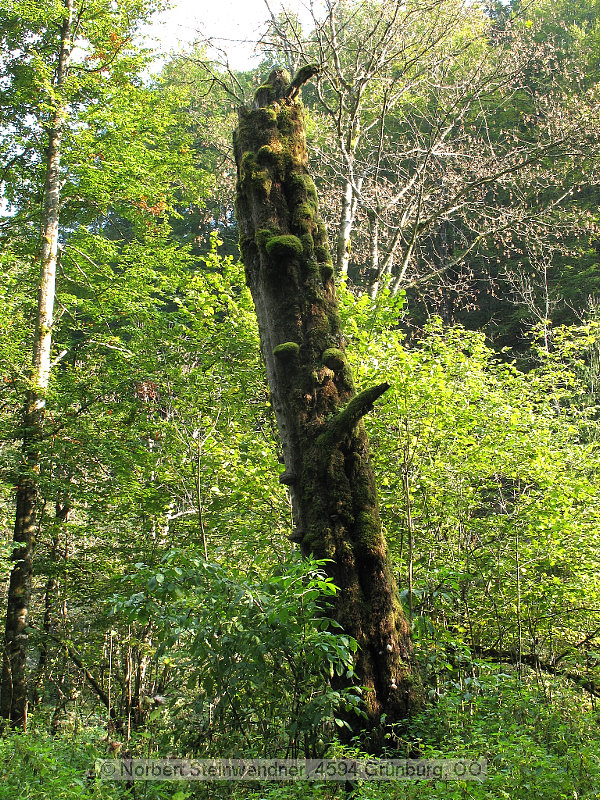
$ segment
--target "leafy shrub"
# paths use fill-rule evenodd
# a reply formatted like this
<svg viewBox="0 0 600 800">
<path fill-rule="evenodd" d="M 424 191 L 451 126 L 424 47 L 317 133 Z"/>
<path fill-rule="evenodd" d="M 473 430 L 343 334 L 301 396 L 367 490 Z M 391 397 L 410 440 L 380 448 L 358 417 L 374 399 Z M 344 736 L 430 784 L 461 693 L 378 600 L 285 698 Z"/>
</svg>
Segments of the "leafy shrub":
<svg viewBox="0 0 600 800">
<path fill-rule="evenodd" d="M 173 682 L 167 692 L 175 741 L 186 753 L 275 757 L 279 755 L 318 754 L 333 724 L 344 725 L 339 712 L 352 707 L 360 714 L 360 696 L 353 690 L 338 691 L 329 684 L 332 675 L 351 675 L 356 642 L 336 629 L 340 627 L 323 613 L 324 602 L 335 594 L 336 588 L 322 571 L 323 562 L 295 557 L 273 569 L 265 577 L 245 575 L 174 549 L 164 557 L 158 571 L 138 563 L 135 574 L 127 577 L 127 584 L 143 585 L 143 589 L 114 602 L 115 612 L 142 623 L 152 620 L 158 646 L 154 658 L 170 667 Z"/>
</svg>

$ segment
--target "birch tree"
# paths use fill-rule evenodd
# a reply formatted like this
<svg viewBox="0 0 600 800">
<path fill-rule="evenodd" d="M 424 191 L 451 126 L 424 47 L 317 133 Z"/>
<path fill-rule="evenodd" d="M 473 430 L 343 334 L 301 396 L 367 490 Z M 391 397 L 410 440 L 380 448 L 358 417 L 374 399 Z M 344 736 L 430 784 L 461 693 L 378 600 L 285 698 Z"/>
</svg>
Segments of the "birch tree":
<svg viewBox="0 0 600 800">
<path fill-rule="evenodd" d="M 34 324 L 31 368 L 28 376 L 19 435 L 22 441 L 22 457 L 16 484 L 16 502 L 13 563 L 8 590 L 0 706 L 0 714 L 15 726 L 26 727 L 28 698 L 26 668 L 33 560 L 39 525 L 38 514 L 40 460 L 48 444 L 44 439 L 44 420 L 52 370 L 63 354 L 53 357 L 52 348 L 57 267 L 60 255 L 61 189 L 65 176 L 62 164 L 62 142 L 85 105 L 100 98 L 110 78 L 124 80 L 135 60 L 131 39 L 137 23 L 147 15 L 154 4 L 145 0 L 129 0 L 118 5 L 102 0 L 86 3 L 77 0 L 37 3 L 7 1 L 0 11 L 2 34 L 2 59 L 6 75 L 1 105 L 7 122 L 1 144 L 6 203 L 17 205 L 29 191 L 35 198 L 37 181 L 43 178 L 43 191 L 40 199 L 41 213 L 31 203 L 31 214 L 21 214 L 28 226 L 39 224 L 39 264 L 38 301 Z M 10 181 L 18 173 L 22 180 Z"/>
</svg>

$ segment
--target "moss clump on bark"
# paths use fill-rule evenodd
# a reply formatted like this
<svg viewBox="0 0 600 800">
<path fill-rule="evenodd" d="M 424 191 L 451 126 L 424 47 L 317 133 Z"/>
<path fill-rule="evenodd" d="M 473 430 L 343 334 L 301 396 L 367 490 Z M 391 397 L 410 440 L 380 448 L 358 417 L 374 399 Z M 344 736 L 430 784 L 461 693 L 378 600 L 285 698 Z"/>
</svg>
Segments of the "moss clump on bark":
<svg viewBox="0 0 600 800">
<path fill-rule="evenodd" d="M 337 348 L 327 348 L 322 355 L 322 363 L 326 366 L 335 371 L 342 371 L 346 365 L 346 358 L 344 352 Z"/>
<path fill-rule="evenodd" d="M 283 361 L 289 361 L 298 356 L 301 347 L 295 342 L 286 342 L 278 345 L 273 349 L 273 355 L 277 358 Z"/>
<path fill-rule="evenodd" d="M 381 531 L 381 523 L 375 511 L 368 510 L 364 510 L 358 513 L 354 529 L 355 531 L 355 546 L 357 555 L 361 555 L 365 552 L 373 553 L 372 552 L 383 547 Z"/>
<path fill-rule="evenodd" d="M 277 125 L 280 132 L 285 136 L 289 136 L 295 132 L 295 127 L 293 117 L 291 112 L 291 108 L 287 106 L 282 106 L 277 114 Z"/>
<path fill-rule="evenodd" d="M 360 459 L 358 464 L 353 464 L 351 468 L 353 484 L 355 488 L 355 494 L 356 502 L 360 505 L 366 507 L 370 506 L 374 507 L 377 502 L 377 493 L 375 483 L 370 477 L 365 477 L 365 471 L 360 469 Z"/>
<path fill-rule="evenodd" d="M 266 249 L 268 241 L 280 233 L 271 229 L 263 228 L 256 231 L 255 237 L 255 241 L 258 246 Z"/>
<path fill-rule="evenodd" d="M 284 259 L 289 259 L 301 257 L 303 253 L 303 248 L 302 243 L 298 237 L 286 233 L 285 235 L 273 236 L 266 242 L 266 251 L 271 258 Z"/>
<path fill-rule="evenodd" d="M 318 200 L 316 188 L 313 180 L 309 174 L 295 172 L 290 177 L 290 184 L 292 195 L 292 200 L 295 205 L 306 202 L 310 202 L 317 207 Z"/>
<path fill-rule="evenodd" d="M 336 372 L 339 377 L 344 383 L 348 389 L 353 390 L 354 384 L 351 370 L 344 353 L 340 348 L 330 347 L 325 350 L 322 355 L 322 363 Z M 331 331 L 335 330 L 333 320 L 328 318 L 328 324 Z"/>
<path fill-rule="evenodd" d="M 304 233 L 312 233 L 315 226 L 314 223 L 314 218 L 316 211 L 309 203 L 301 203 L 295 208 L 293 216 L 293 225 L 298 229 Z"/>
<path fill-rule="evenodd" d="M 343 335 L 340 335 L 341 327 L 341 318 L 336 306 L 328 310 L 328 317 L 330 325 L 332 331 L 338 332 L 341 340 L 345 341 Z"/>
<path fill-rule="evenodd" d="M 333 262 L 329 261 L 320 265 L 320 271 L 322 276 L 324 280 L 328 280 L 333 276 L 334 272 Z"/>
<path fill-rule="evenodd" d="M 258 164 L 265 167 L 271 167 L 275 173 L 278 180 L 284 180 L 286 171 L 286 155 L 279 142 L 274 142 L 273 145 L 265 145 L 259 148 L 256 157 Z"/>
<path fill-rule="evenodd" d="M 312 526 L 304 534 L 302 540 L 302 547 L 304 552 L 308 554 L 312 553 L 315 557 L 322 558 L 333 558 L 335 555 L 335 544 L 333 540 L 331 529 L 327 528 L 324 529 L 320 526 Z"/>
<path fill-rule="evenodd" d="M 366 413 L 372 410 L 374 402 L 389 389 L 389 384 L 384 383 L 364 390 L 353 398 L 347 405 L 328 422 L 326 429 L 317 439 L 317 445 L 323 449 L 328 450 L 338 445 L 351 434 L 354 428 Z"/>
<path fill-rule="evenodd" d="M 272 179 L 268 169 L 260 166 L 253 152 L 246 152 L 242 157 L 240 169 L 243 180 L 251 182 L 254 187 L 266 198 L 269 196 L 272 185 Z"/>
<path fill-rule="evenodd" d="M 300 236 L 300 240 L 302 244 L 304 256 L 309 260 L 313 259 L 314 253 L 314 241 L 312 235 L 309 233 L 305 233 Z M 317 266 L 315 261 L 315 268 Z"/>
<path fill-rule="evenodd" d="M 255 93 L 254 100 L 254 105 L 256 109 L 267 107 L 277 99 L 277 93 L 275 87 L 269 83 L 260 85 Z"/>
<path fill-rule="evenodd" d="M 255 122 L 258 130 L 264 131 L 277 128 L 277 115 L 274 109 L 269 107 L 270 108 L 261 108 L 254 111 L 252 115 L 253 122 Z"/>
<path fill-rule="evenodd" d="M 258 161 L 269 164 L 269 163 L 273 163 L 276 154 L 273 147 L 270 145 L 264 145 L 259 148 L 256 156 Z"/>
<path fill-rule="evenodd" d="M 315 245 L 315 256 L 318 262 L 324 264 L 330 261 L 330 256 L 328 248 L 322 245 Z"/>
<path fill-rule="evenodd" d="M 288 70 L 280 67 L 276 67 L 271 71 L 266 82 L 257 88 L 254 97 L 254 108 L 258 109 L 269 106 L 282 98 L 291 81 L 291 76 Z"/>
</svg>

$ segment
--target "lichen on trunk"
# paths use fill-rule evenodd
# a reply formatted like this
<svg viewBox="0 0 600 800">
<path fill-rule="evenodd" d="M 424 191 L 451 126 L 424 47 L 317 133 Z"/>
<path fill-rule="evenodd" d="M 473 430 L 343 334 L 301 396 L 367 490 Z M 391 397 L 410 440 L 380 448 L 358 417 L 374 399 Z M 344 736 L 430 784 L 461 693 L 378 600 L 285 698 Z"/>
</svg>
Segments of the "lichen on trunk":
<svg viewBox="0 0 600 800">
<path fill-rule="evenodd" d="M 339 589 L 331 614 L 359 644 L 355 672 L 365 690 L 365 706 L 371 730 L 378 728 L 384 712 L 389 722 L 405 718 L 415 702 L 417 692 L 408 625 L 400 603 L 381 526 L 375 482 L 362 418 L 388 387 L 385 383 L 356 394 L 345 351 L 327 232 L 319 214 L 316 188 L 308 170 L 303 106 L 296 98 L 299 80 L 292 81 L 286 70 L 274 70 L 255 96 L 253 108 L 239 108 L 239 124 L 233 139 L 238 174 L 236 211 L 240 230 L 240 245 L 247 281 L 255 304 L 266 371 L 285 460 L 285 471 L 280 480 L 290 489 L 295 526 L 291 539 L 299 544 L 304 553 L 329 560 L 329 572 Z"/>
</svg>

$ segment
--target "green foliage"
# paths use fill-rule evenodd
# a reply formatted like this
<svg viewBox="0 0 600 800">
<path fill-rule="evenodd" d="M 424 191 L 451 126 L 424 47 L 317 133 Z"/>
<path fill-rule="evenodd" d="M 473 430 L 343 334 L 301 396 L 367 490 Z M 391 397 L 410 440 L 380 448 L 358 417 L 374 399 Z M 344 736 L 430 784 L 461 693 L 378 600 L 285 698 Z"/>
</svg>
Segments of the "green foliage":
<svg viewBox="0 0 600 800">
<path fill-rule="evenodd" d="M 118 720 L 132 723 L 128 745 L 136 755 L 323 755 L 349 706 L 360 712 L 360 695 L 335 690 L 330 680 L 351 671 L 356 644 L 327 619 L 327 604 L 336 594 L 316 562 L 299 562 L 288 542 L 290 507 L 278 477 L 276 427 L 268 406 L 252 304 L 237 261 L 231 210 L 233 172 L 222 160 L 236 105 L 200 58 L 174 59 L 155 80 L 141 72 L 147 56 L 133 48 L 129 33 L 153 5 L 139 0 L 82 3 L 79 58 L 60 97 L 53 82 L 62 2 L 6 2 L 0 8 L 4 73 L 0 149 L 3 183 L 0 270 L 0 527 L 10 537 L 21 434 L 18 424 L 31 358 L 31 321 L 35 309 L 45 132 L 60 99 L 66 100 L 69 116 L 63 138 L 61 236 L 53 371 L 40 473 L 40 534 L 31 619 L 32 662 L 49 642 L 49 661 L 34 678 L 41 704 L 30 732 L 0 737 L 0 798 L 123 798 L 127 788 L 86 778 L 96 758 L 105 756 L 107 731 L 106 711 L 59 641 L 75 642 L 84 665 L 110 695 Z M 523 255 L 533 293 L 531 308 L 518 310 L 518 325 L 532 329 L 525 373 L 489 348 L 483 336 L 433 321 L 420 335 L 403 336 L 404 296 L 384 284 L 375 301 L 340 290 L 348 349 L 323 352 L 323 363 L 336 371 L 350 363 L 361 387 L 385 381 L 393 384 L 366 419 L 380 488 L 380 510 L 400 581 L 431 706 L 388 740 L 390 755 L 488 757 L 490 775 L 484 784 L 371 784 L 358 787 L 356 796 L 379 798 L 560 800 L 596 797 L 600 757 L 596 700 L 583 687 L 600 683 L 598 558 L 600 513 L 598 427 L 599 332 L 590 295 L 597 294 L 597 199 L 592 191 L 575 197 L 587 232 L 572 232 L 572 246 L 541 266 Z M 518 25 L 542 47 L 550 32 L 560 44 L 556 65 L 574 57 L 582 71 L 561 74 L 566 114 L 598 80 L 598 3 L 539 1 Z M 388 62 L 390 83 L 377 79 L 363 93 L 362 131 L 378 134 L 376 110 L 393 83 L 399 110 L 386 123 L 385 136 L 396 143 L 435 113 L 437 120 L 452 112 L 453 92 L 433 97 L 409 88 L 420 64 L 405 70 L 399 57 Z M 145 798 L 250 797 L 256 800 L 343 796 L 343 787 L 328 785 L 199 786 L 150 783 L 135 790 Z M 493 141 L 518 116 L 520 143 L 531 134 L 525 119 L 533 99 L 524 91 L 502 97 L 490 89 L 484 109 L 460 119 L 469 164 L 474 160 L 471 136 L 484 131 Z M 475 38 L 458 29 L 438 53 L 448 70 L 429 77 L 449 86 L 492 46 L 486 22 L 477 10 Z M 274 259 L 306 256 L 326 280 L 333 272 L 323 227 L 300 238 L 260 230 L 256 240 Z M 296 175 L 299 230 L 309 229 L 317 198 L 312 179 Z M 587 322 L 565 328 L 547 324 L 543 300 L 567 300 L 552 316 L 565 319 L 567 305 Z M 348 6 L 347 42 L 370 21 L 368 6 Z M 326 125 L 313 109 L 308 121 L 313 142 L 330 154 Z M 555 180 L 582 181 L 595 162 L 589 154 Z M 451 174 L 442 151 L 431 197 L 443 197 Z M 495 257 L 518 255 L 520 233 L 512 230 Z M 260 162 L 278 163 L 279 155 L 264 148 L 249 167 L 260 181 Z M 398 164 L 390 157 L 378 167 L 385 191 Z M 357 144 L 356 159 L 378 151 L 367 134 Z M 52 638 L 45 637 L 42 599 L 48 592 Z M 410 2 L 407 8 L 417 45 L 423 29 Z M 67 523 L 53 517 L 57 499 L 72 509 Z M 327 208 L 338 213 L 323 176 L 319 184 Z M 49 737 L 47 714 L 55 710 L 59 733 Z M 530 86 L 542 93 L 546 73 L 531 75 Z M 494 25 L 508 24 L 510 13 L 497 8 Z M 2 546 L 0 568 L 7 575 L 9 548 Z M 342 68 L 356 56 L 350 46 L 342 52 Z M 283 343 L 281 355 L 292 356 L 298 345 Z M 250 86 L 253 77 L 237 75 L 241 89 Z M 368 536 L 371 522 L 365 515 L 358 522 Z M 155 708 L 153 698 L 163 694 L 168 704 Z M 508 323 L 504 294 L 501 323 Z M 333 755 L 353 752 L 333 745 Z"/>
<path fill-rule="evenodd" d="M 499 652 L 516 664 L 521 656 L 554 665 L 554 653 L 560 653 L 560 671 L 599 678 L 594 639 L 598 623 L 596 570 L 598 546 L 597 517 L 600 506 L 596 398 L 591 392 L 589 368 L 598 347 L 596 325 L 555 331 L 552 350 L 538 349 L 539 367 L 525 374 L 500 359 L 485 345 L 484 336 L 432 322 L 422 340 L 408 349 L 399 330 L 386 331 L 372 318 L 373 304 L 363 299 L 352 303 L 354 343 L 355 373 L 367 386 L 385 377 L 393 386 L 366 420 L 378 469 L 383 522 L 387 529 L 389 544 L 401 570 L 404 600 L 421 635 L 416 643 L 420 654 L 432 666 L 431 696 L 444 694 L 446 632 L 453 631 L 454 647 L 468 647 L 481 654 Z"/>
<path fill-rule="evenodd" d="M 430 759 L 464 758 L 487 759 L 487 779 L 482 782 L 365 782 L 355 787 L 355 796 L 371 800 L 391 800 L 400 796 L 409 800 L 455 800 L 466 797 L 476 800 L 530 800 L 532 794 L 541 800 L 562 800 L 567 797 L 594 800 L 600 778 L 600 742 L 598 736 L 598 712 L 585 706 L 577 692 L 563 682 L 529 673 L 523 675 L 471 661 L 472 679 L 448 686 L 443 698 L 420 714 L 390 742 L 385 757 L 396 758 L 416 757 Z M 0 798 L 10 800 L 14 797 L 41 800 L 50 797 L 60 800 L 125 797 L 123 784 L 86 779 L 96 760 L 108 757 L 107 744 L 100 729 L 78 729 L 52 737 L 37 728 L 27 734 L 9 734 L 0 739 L 1 771 Z M 259 800 L 299 800 L 303 798 L 344 798 L 344 785 L 332 783 L 265 783 L 259 788 L 251 784 L 208 784 L 173 782 L 152 782 L 135 787 L 147 798 L 172 798 L 179 791 L 184 798 L 226 797 Z M 366 758 L 365 754 L 348 747 L 335 746 L 326 753 L 327 758 Z"/>
<path fill-rule="evenodd" d="M 0 800 L 50 800 L 124 800 L 131 797 L 131 789 L 124 782 L 100 780 L 96 771 L 97 760 L 115 758 L 104 730 L 98 727 L 76 724 L 71 732 L 50 736 L 44 728 L 47 721 L 40 718 L 35 726 L 26 733 L 6 732 L 0 739 Z M 167 782 L 137 783 L 136 791 L 141 792 L 145 800 L 185 800 L 193 796 L 187 785 Z"/>
<path fill-rule="evenodd" d="M 451 688 L 435 708 L 421 714 L 412 722 L 410 734 L 417 740 L 420 752 L 425 758 L 484 757 L 488 762 L 487 778 L 482 784 L 470 783 L 465 786 L 472 798 L 529 798 L 533 792 L 536 797 L 552 800 L 573 796 L 590 799 L 595 796 L 600 777 L 599 768 L 600 743 L 597 736 L 597 713 L 586 707 L 576 693 L 562 682 L 529 674 L 523 677 L 482 666 L 470 683 Z M 406 796 L 412 798 L 454 798 L 452 785 L 436 785 L 413 787 Z"/>
<path fill-rule="evenodd" d="M 89 730 L 81 728 L 66 736 L 52 737 L 42 729 L 36 729 L 27 733 L 9 733 L 0 738 L 0 799 L 11 800 L 16 797 L 26 800 L 46 800 L 51 797 L 55 800 L 98 800 L 104 798 L 111 800 L 122 796 L 121 788 L 116 784 L 101 783 L 94 778 L 88 779 L 88 773 L 94 774 L 95 759 L 109 757 L 102 741 L 103 732 L 99 729 Z"/>
<path fill-rule="evenodd" d="M 335 595 L 335 587 L 322 571 L 322 562 L 292 558 L 261 575 L 256 569 L 249 573 L 206 561 L 188 551 L 168 551 L 154 570 L 137 563 L 136 572 L 124 577 L 124 587 L 140 587 L 129 598 L 113 600 L 115 615 L 143 625 L 153 624 L 157 646 L 155 658 L 168 665 L 177 677 L 175 692 L 168 691 L 172 732 L 179 747 L 198 756 L 242 754 L 266 757 L 288 754 L 318 755 L 319 742 L 336 713 L 351 707 L 360 712 L 360 696 L 353 691 L 335 691 L 327 681 L 332 675 L 351 675 L 356 643 L 323 613 L 323 604 Z M 188 688 L 182 692 L 181 682 Z"/>
<path fill-rule="evenodd" d="M 456 759 L 487 759 L 487 777 L 483 782 L 468 781 L 363 782 L 356 790 L 356 796 L 370 800 L 391 800 L 400 796 L 409 800 L 458 800 L 465 797 L 476 800 L 528 800 L 532 795 L 543 800 L 561 800 L 568 797 L 592 799 L 598 793 L 600 745 L 597 734 L 598 714 L 584 706 L 578 696 L 560 681 L 539 679 L 532 674 L 523 677 L 478 665 L 475 678 L 467 685 L 449 687 L 445 695 L 437 704 L 414 717 L 387 752 L 386 757 L 395 758 Z M 357 751 L 337 750 L 336 757 L 366 757 Z"/>
</svg>

